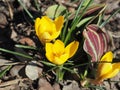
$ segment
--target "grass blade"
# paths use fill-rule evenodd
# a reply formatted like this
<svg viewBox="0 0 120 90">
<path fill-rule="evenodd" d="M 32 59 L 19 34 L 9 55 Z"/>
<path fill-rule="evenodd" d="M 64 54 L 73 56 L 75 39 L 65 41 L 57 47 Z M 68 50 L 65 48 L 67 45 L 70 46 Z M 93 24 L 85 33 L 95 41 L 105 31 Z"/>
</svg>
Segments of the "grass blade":
<svg viewBox="0 0 120 90">
<path fill-rule="evenodd" d="M 0 72 L 0 78 L 2 78 L 5 74 L 12 66 L 13 65 L 9 65 L 9 66 Z"/>
<path fill-rule="evenodd" d="M 75 22 L 81 9 L 81 8 L 83 5 L 85 1 L 86 0 L 82 0 L 82 1 L 76 12 L 75 16 L 72 22 L 72 24 Z"/>
<path fill-rule="evenodd" d="M 33 21 L 34 23 L 34 19 L 32 15 L 27 9 L 25 6 L 26 5 L 22 5 L 24 4 L 20 1 L 22 0 L 18 0 L 18 1 L 20 4 L 24 9 L 28 15 Z"/>
<path fill-rule="evenodd" d="M 93 18 L 93 16 L 89 17 L 88 17 L 81 20 L 77 25 L 77 27 L 79 27 Z"/>
<path fill-rule="evenodd" d="M 61 34 L 61 40 L 64 41 L 64 38 L 65 40 L 67 30 L 68 22 L 69 21 L 68 18 L 69 15 L 67 11 L 66 10 L 67 15 L 66 16 L 66 20 L 64 28 L 62 34 L 61 32 L 62 36 Z"/>
<path fill-rule="evenodd" d="M 43 61 L 39 61 L 42 63 L 48 66 L 56 66 L 56 65 L 49 62 Z"/>
<path fill-rule="evenodd" d="M 64 42 L 65 46 L 68 42 L 74 29 L 76 28 L 76 26 L 79 22 L 83 16 L 89 6 L 93 0 L 90 0 L 89 2 L 84 8 L 80 16 L 76 17 L 75 21 L 74 19 L 73 21 L 75 22 L 71 24 L 71 28 L 66 37 Z M 85 0 L 85 1 L 86 1 L 87 0 Z M 77 14 L 77 13 L 76 12 L 76 14 Z"/>
<path fill-rule="evenodd" d="M 31 57 L 31 56 L 20 53 L 12 51 L 6 49 L 0 48 L 0 52 L 1 51 L 12 54 L 20 56 L 31 59 L 33 59 L 33 57 Z"/>
<path fill-rule="evenodd" d="M 119 12 L 120 12 L 120 9 L 119 9 L 116 11 L 105 20 L 100 26 L 101 29 L 104 25 L 105 27 L 105 24 L 109 22 L 110 18 L 114 16 Z"/>
<path fill-rule="evenodd" d="M 15 45 L 15 47 L 27 49 L 31 49 L 36 50 L 36 48 L 31 46 L 20 45 L 16 44 L 18 45 Z"/>
</svg>

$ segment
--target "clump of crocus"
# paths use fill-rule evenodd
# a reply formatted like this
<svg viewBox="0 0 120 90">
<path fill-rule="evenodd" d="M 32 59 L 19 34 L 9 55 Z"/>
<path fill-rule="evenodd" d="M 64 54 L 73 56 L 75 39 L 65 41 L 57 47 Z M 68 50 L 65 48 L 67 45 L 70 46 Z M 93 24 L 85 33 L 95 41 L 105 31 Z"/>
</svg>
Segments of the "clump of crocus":
<svg viewBox="0 0 120 90">
<path fill-rule="evenodd" d="M 78 49 L 79 43 L 78 41 L 74 41 L 69 44 L 65 47 L 64 43 L 60 40 L 57 40 L 53 43 L 46 43 L 45 50 L 46 48 L 46 56 L 49 61 L 57 65 L 62 65 L 63 64 L 76 53 L 77 49 Z"/>
<path fill-rule="evenodd" d="M 93 82 L 96 84 L 98 84 L 102 82 L 103 80 L 114 77 L 116 75 L 117 75 L 120 69 L 120 63 L 112 63 L 113 57 L 113 53 L 110 51 L 106 53 L 101 59 L 99 65 L 98 63 L 98 68 L 96 78 Z"/>
<path fill-rule="evenodd" d="M 64 19 L 64 17 L 62 16 L 60 16 L 54 20 L 54 21 L 49 18 L 50 17 L 44 16 L 40 19 L 41 18 L 37 18 L 35 21 L 35 28 L 36 34 L 43 45 L 44 44 L 47 42 L 51 42 L 50 41 L 56 38 L 60 35 L 62 27 L 63 27 Z"/>
</svg>

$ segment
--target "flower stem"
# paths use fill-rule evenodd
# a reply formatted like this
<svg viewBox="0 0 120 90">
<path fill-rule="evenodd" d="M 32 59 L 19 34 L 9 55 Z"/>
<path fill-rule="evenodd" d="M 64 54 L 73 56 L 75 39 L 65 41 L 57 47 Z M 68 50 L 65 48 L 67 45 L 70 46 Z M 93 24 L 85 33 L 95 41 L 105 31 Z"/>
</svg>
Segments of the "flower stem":
<svg viewBox="0 0 120 90">
<path fill-rule="evenodd" d="M 63 80 L 64 73 L 63 70 L 63 65 L 62 65 L 58 66 L 58 68 L 56 70 L 56 80 L 58 83 L 62 80 Z"/>
</svg>

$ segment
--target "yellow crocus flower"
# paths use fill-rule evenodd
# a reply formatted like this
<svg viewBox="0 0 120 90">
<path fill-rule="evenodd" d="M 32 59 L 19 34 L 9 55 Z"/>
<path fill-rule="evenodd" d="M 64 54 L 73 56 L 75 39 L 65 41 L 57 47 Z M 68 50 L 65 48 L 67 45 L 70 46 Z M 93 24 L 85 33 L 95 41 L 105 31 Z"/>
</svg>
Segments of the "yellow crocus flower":
<svg viewBox="0 0 120 90">
<path fill-rule="evenodd" d="M 113 59 L 113 53 L 110 51 L 106 53 L 101 59 L 99 65 L 98 63 L 98 68 L 96 78 L 97 79 L 93 82 L 97 84 L 98 84 L 102 82 L 103 80 L 114 77 L 116 75 L 117 75 L 120 69 L 120 63 L 111 63 Z"/>
<path fill-rule="evenodd" d="M 63 26 L 64 21 L 64 17 L 62 16 L 60 16 L 54 20 L 54 21 L 49 18 L 50 17 L 44 16 L 40 19 L 41 18 L 36 18 L 35 23 L 35 28 L 36 34 L 41 42 L 43 43 L 41 44 L 45 44 L 46 42 L 50 42 L 52 40 L 56 38 L 60 35 L 61 30 Z"/>
<path fill-rule="evenodd" d="M 64 43 L 60 40 L 57 40 L 53 43 L 46 43 L 45 50 L 46 48 L 46 56 L 49 61 L 57 65 L 62 65 L 63 64 L 76 53 L 77 49 L 78 49 L 79 43 L 78 41 L 74 41 L 70 43 L 70 44 L 65 47 Z"/>
</svg>

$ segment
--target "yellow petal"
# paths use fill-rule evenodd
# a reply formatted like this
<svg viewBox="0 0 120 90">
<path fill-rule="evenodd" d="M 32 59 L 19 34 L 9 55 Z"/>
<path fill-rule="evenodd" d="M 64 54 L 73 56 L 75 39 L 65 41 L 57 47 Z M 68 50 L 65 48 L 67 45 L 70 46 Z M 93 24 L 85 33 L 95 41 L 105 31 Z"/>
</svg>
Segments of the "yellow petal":
<svg viewBox="0 0 120 90">
<path fill-rule="evenodd" d="M 99 63 L 98 67 L 97 76 L 96 80 L 94 80 L 98 83 L 101 82 L 106 79 L 114 77 L 116 74 L 117 76 L 118 71 L 119 73 L 120 67 L 120 63 L 109 63 L 112 62 L 113 57 L 113 53 L 110 51 L 108 52 L 102 57 L 101 61 L 108 61 L 106 63 L 104 62 Z"/>
<path fill-rule="evenodd" d="M 112 69 L 112 64 L 110 63 L 100 63 L 98 67 L 98 69 L 96 77 L 95 82 L 98 83 L 102 82 L 104 79 L 108 79 L 108 77 L 107 77 L 110 71 L 111 73 Z"/>
<path fill-rule="evenodd" d="M 58 37 L 60 35 L 61 31 L 57 31 L 59 32 L 54 32 L 51 36 L 52 39 L 54 39 Z"/>
<path fill-rule="evenodd" d="M 112 64 L 114 70 L 115 69 L 119 69 L 120 71 L 120 62 L 117 62 Z"/>
<path fill-rule="evenodd" d="M 40 18 L 36 18 L 35 23 L 35 29 L 37 36 L 38 34 L 38 30 L 39 32 L 38 28 L 40 24 Z"/>
<path fill-rule="evenodd" d="M 58 37 L 60 35 L 63 25 L 64 21 L 64 17 L 63 16 L 59 16 L 59 17 L 55 19 L 54 23 L 56 27 L 56 32 L 53 33 L 52 36 L 53 39 Z"/>
<path fill-rule="evenodd" d="M 105 64 L 105 62 L 108 63 L 112 62 L 113 57 L 113 53 L 110 51 L 106 53 L 105 54 L 101 59 L 100 61 L 101 63 L 100 62 L 98 67 L 103 67 L 100 65 Z"/>
<path fill-rule="evenodd" d="M 56 40 L 54 44 L 50 43 L 46 43 L 46 47 L 45 48 L 46 52 L 46 56 L 49 61 L 57 65 L 60 65 L 67 61 L 68 57 L 68 54 L 62 52 L 64 52 L 64 43 L 62 41 L 58 40 Z"/>
<path fill-rule="evenodd" d="M 46 56 L 49 61 L 52 62 L 54 60 L 54 56 L 52 51 L 53 49 L 53 44 L 51 43 L 46 43 L 45 48 L 46 52 Z"/>
<path fill-rule="evenodd" d="M 53 61 L 53 63 L 57 65 L 61 65 L 65 63 L 68 59 L 69 54 L 68 56 L 68 54 L 64 54 L 59 57 L 55 57 Z"/>
<path fill-rule="evenodd" d="M 47 16 L 43 16 L 42 18 L 47 20 L 49 23 L 53 23 L 53 20 L 51 19 Z"/>
<path fill-rule="evenodd" d="M 111 78 L 115 76 L 119 73 L 120 67 L 120 63 L 114 63 L 113 65 L 112 63 L 112 68 L 108 73 L 103 76 L 103 77 L 107 79 L 107 78 Z"/>
<path fill-rule="evenodd" d="M 39 36 L 39 38 L 42 43 L 43 44 L 44 44 L 51 41 L 52 39 L 49 33 L 47 32 L 45 32 Z"/>
<path fill-rule="evenodd" d="M 106 53 L 101 59 L 101 61 L 112 62 L 113 58 L 113 53 L 110 51 Z"/>
<path fill-rule="evenodd" d="M 101 77 L 101 79 L 105 80 L 104 79 L 112 78 L 118 74 L 119 70 L 120 69 L 112 69 L 111 71 Z"/>
<path fill-rule="evenodd" d="M 61 16 L 55 19 L 55 21 L 52 20 L 46 16 L 43 16 L 41 19 L 39 18 L 36 19 L 35 23 L 35 27 L 36 33 L 40 40 L 40 42 L 41 40 L 43 44 L 44 43 L 52 40 L 58 37 L 60 34 L 63 24 L 64 20 L 63 16 Z M 48 33 L 48 37 L 47 35 Z"/>
<path fill-rule="evenodd" d="M 106 75 L 103 77 L 110 78 L 111 78 L 115 76 L 119 73 L 120 67 L 120 63 L 119 62 L 117 63 L 113 63 L 112 66 L 112 70 Z"/>
<path fill-rule="evenodd" d="M 69 54 L 64 52 L 64 43 L 62 41 L 58 40 L 56 40 L 54 44 L 50 43 L 46 43 L 45 49 L 46 51 L 46 56 L 49 61 L 57 65 L 60 65 L 64 63 L 68 60 L 69 56 Z"/>
<path fill-rule="evenodd" d="M 102 77 L 103 76 L 112 70 L 112 64 L 110 63 L 100 63 L 98 66 L 97 77 Z"/>
<path fill-rule="evenodd" d="M 60 17 L 56 18 L 54 22 L 56 26 L 56 30 L 59 31 L 62 29 L 64 21 L 64 17 L 62 16 L 58 16 Z"/>
<path fill-rule="evenodd" d="M 56 40 L 53 46 L 53 50 L 54 54 L 56 54 L 58 56 L 62 55 L 64 52 L 64 43 L 62 41 L 58 40 Z"/>
<path fill-rule="evenodd" d="M 67 46 L 65 49 L 65 52 L 69 54 L 69 58 L 71 58 L 76 52 L 78 48 L 79 44 L 79 42 L 78 41 L 74 41 L 72 42 L 68 45 Z"/>
<path fill-rule="evenodd" d="M 44 32 L 49 32 L 50 36 L 51 35 L 55 32 L 56 32 L 56 28 L 55 25 L 51 19 L 50 20 L 47 16 L 43 16 L 45 17 L 42 17 L 41 21 L 41 25 L 39 27 L 39 34 L 42 34 Z"/>
</svg>

